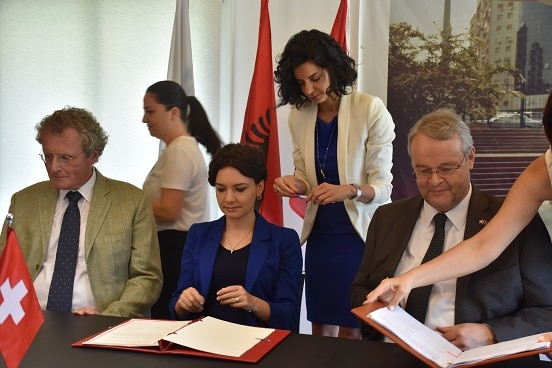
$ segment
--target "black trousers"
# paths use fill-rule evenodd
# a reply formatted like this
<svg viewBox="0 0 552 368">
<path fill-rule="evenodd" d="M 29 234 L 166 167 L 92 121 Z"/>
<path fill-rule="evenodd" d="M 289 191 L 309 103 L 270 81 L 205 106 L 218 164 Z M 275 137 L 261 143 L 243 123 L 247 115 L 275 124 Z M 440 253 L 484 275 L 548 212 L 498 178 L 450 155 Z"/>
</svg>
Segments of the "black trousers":
<svg viewBox="0 0 552 368">
<path fill-rule="evenodd" d="M 169 303 L 172 298 L 172 294 L 177 288 L 183 251 L 187 236 L 187 232 L 175 230 L 165 230 L 158 233 L 163 279 L 163 284 L 161 293 L 156 303 L 152 306 L 151 313 L 151 317 L 157 319 L 171 319 L 169 311 Z"/>
</svg>

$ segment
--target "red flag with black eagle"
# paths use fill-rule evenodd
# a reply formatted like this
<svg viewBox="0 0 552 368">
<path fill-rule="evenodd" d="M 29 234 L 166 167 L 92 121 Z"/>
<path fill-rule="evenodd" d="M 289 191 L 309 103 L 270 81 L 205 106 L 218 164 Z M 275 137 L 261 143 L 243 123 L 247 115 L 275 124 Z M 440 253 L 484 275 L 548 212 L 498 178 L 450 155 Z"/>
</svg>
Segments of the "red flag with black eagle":
<svg viewBox="0 0 552 368">
<path fill-rule="evenodd" d="M 23 358 L 37 333 L 44 321 L 44 317 L 39 305 L 32 281 L 29 273 L 15 233 L 12 228 L 8 226 L 6 245 L 0 257 L 0 349 L 7 367 L 12 368 L 17 367 Z"/>
<path fill-rule="evenodd" d="M 261 5 L 258 44 L 254 70 L 248 98 L 241 138 L 241 142 L 259 147 L 265 155 L 268 175 L 262 200 L 258 211 L 269 221 L 277 225 L 283 226 L 282 199 L 271 188 L 275 178 L 281 176 L 278 133 L 273 73 L 270 18 L 269 17 L 268 0 L 261 0 Z"/>
</svg>

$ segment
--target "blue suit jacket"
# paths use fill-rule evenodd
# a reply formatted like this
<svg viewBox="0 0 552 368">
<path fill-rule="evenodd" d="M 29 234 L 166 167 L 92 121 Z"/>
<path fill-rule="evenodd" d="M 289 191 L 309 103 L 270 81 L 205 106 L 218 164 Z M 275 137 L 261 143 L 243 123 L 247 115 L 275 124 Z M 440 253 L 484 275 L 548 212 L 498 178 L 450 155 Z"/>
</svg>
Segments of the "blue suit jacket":
<svg viewBox="0 0 552 368">
<path fill-rule="evenodd" d="M 270 319 L 267 327 L 282 329 L 297 330 L 300 312 L 302 275 L 302 254 L 298 236 L 294 230 L 274 225 L 266 221 L 262 216 L 257 213 L 246 273 L 244 288 L 251 294 L 268 302 L 270 309 Z M 177 289 L 174 293 L 169 308 L 173 318 L 177 318 L 175 311 L 175 305 L 182 291 L 189 287 L 195 287 L 200 294 L 206 297 L 210 287 L 213 268 L 225 226 L 226 218 L 224 216 L 214 222 L 199 223 L 192 225 L 189 230 L 182 259 L 180 276 Z M 252 312 L 248 314 L 250 326 L 263 326 L 262 322 L 256 318 Z"/>
</svg>

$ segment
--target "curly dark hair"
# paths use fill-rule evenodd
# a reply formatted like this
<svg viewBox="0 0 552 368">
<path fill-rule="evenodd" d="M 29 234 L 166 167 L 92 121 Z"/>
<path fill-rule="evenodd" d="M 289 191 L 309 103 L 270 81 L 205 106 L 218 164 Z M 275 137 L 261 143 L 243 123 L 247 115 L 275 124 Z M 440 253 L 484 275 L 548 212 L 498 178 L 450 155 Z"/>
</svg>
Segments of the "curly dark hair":
<svg viewBox="0 0 552 368">
<path fill-rule="evenodd" d="M 217 174 L 222 168 L 231 167 L 236 169 L 244 176 L 253 179 L 256 184 L 267 179 L 267 171 L 265 163 L 265 157 L 263 153 L 258 147 L 246 144 L 232 143 L 224 146 L 215 153 L 209 165 L 208 176 L 208 181 L 211 186 L 215 186 Z"/>
<path fill-rule="evenodd" d="M 278 92 L 279 101 L 277 107 L 290 104 L 299 108 L 310 105 L 311 101 L 302 93 L 299 83 L 295 80 L 294 69 L 305 62 L 310 61 L 327 70 L 330 78 L 330 86 L 326 92 L 329 96 L 333 94 L 339 96 L 350 93 L 348 88 L 353 85 L 358 75 L 355 66 L 355 61 L 345 53 L 337 41 L 326 33 L 314 29 L 312 30 L 304 30 L 292 36 L 288 41 L 283 51 L 277 58 L 277 65 L 274 75 L 275 82 L 279 85 Z"/>
</svg>

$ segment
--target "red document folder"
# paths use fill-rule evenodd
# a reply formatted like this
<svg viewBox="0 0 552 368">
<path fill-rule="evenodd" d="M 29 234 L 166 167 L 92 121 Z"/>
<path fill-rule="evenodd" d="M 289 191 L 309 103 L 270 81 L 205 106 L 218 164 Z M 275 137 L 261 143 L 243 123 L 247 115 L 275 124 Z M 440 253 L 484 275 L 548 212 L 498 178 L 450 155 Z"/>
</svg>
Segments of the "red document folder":
<svg viewBox="0 0 552 368">
<path fill-rule="evenodd" d="M 352 313 L 366 323 L 396 343 L 408 352 L 422 361 L 429 366 L 435 368 L 441 368 L 441 366 L 420 353 L 415 349 L 401 339 L 401 337 L 396 335 L 370 317 L 370 313 L 379 309 L 387 306 L 387 304 L 380 302 L 366 304 L 351 310 Z M 529 356 L 552 351 L 552 343 L 549 348 L 543 349 L 525 351 L 513 354 L 499 356 L 468 364 L 457 365 L 455 366 L 464 368 L 480 366 L 497 362 Z"/>
<path fill-rule="evenodd" d="M 255 345 L 240 356 L 239 357 L 219 354 L 197 350 L 178 345 L 168 341 L 160 340 L 158 346 L 131 347 L 127 346 L 91 344 L 86 342 L 112 329 L 127 323 L 128 321 L 120 324 L 109 329 L 103 330 L 93 335 L 72 344 L 75 347 L 83 347 L 102 348 L 159 354 L 170 355 L 183 355 L 210 358 L 251 363 L 256 363 L 289 335 L 291 331 L 285 330 L 280 330 L 276 329 L 269 335 L 265 338 L 259 340 Z M 182 328 L 186 328 L 187 322 L 183 322 Z M 150 320 L 154 323 L 156 320 Z M 257 327 L 250 327 L 254 329 Z"/>
</svg>

